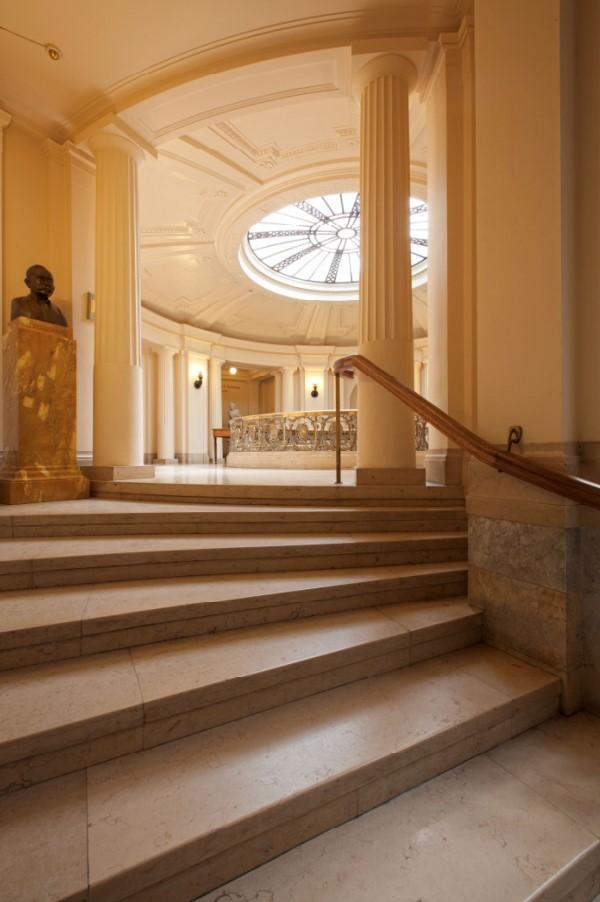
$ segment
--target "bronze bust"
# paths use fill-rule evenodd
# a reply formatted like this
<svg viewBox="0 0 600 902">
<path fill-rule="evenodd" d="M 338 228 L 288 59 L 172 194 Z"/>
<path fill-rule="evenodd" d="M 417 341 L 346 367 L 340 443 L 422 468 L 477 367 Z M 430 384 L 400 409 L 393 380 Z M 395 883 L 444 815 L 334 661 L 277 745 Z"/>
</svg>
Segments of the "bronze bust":
<svg viewBox="0 0 600 902">
<path fill-rule="evenodd" d="M 25 283 L 31 292 L 26 296 L 14 298 L 11 304 L 11 320 L 24 316 L 62 326 L 68 326 L 66 318 L 58 306 L 49 301 L 54 291 L 54 279 L 47 267 L 37 264 L 29 267 L 26 272 Z"/>
</svg>

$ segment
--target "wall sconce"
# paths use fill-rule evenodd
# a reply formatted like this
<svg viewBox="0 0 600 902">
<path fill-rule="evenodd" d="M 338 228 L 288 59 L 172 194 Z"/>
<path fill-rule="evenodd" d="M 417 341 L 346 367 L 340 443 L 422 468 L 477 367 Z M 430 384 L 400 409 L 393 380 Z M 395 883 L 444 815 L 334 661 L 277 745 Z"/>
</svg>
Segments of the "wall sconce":
<svg viewBox="0 0 600 902">
<path fill-rule="evenodd" d="M 313 385 L 311 393 L 310 393 L 312 398 L 317 398 L 319 394 L 318 387 L 317 383 L 313 384 Z"/>
<path fill-rule="evenodd" d="M 194 388 L 198 390 L 199 389 L 200 389 L 203 383 L 203 374 L 199 372 L 197 377 L 193 383 Z"/>
<path fill-rule="evenodd" d="M 86 318 L 89 320 L 94 321 L 96 317 L 96 298 L 95 294 L 91 292 L 87 292 L 85 298 L 86 296 Z"/>
<path fill-rule="evenodd" d="M 235 375 L 238 373 L 237 367 L 233 366 L 230 366 L 229 369 L 229 374 L 234 376 Z"/>
</svg>

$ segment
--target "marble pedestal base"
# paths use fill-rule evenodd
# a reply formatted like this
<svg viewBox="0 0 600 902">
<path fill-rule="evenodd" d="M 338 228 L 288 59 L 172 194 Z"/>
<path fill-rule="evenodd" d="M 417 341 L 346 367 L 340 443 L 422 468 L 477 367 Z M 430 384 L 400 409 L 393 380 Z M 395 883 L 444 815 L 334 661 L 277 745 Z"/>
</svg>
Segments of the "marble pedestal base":
<svg viewBox="0 0 600 902">
<path fill-rule="evenodd" d="M 0 476 L 0 503 L 12 504 L 79 499 L 89 497 L 89 482 L 82 474 L 76 462 L 76 349 L 70 328 L 21 317 L 12 321 L 4 340 L 4 460 Z"/>
<path fill-rule="evenodd" d="M 59 476 L 55 475 L 41 476 L 37 474 L 27 475 L 20 479 L 18 475 L 7 477 L 4 470 L 0 475 L 0 504 L 20 504 L 53 501 L 72 500 L 88 498 L 90 493 L 89 482 L 82 474 Z"/>
</svg>

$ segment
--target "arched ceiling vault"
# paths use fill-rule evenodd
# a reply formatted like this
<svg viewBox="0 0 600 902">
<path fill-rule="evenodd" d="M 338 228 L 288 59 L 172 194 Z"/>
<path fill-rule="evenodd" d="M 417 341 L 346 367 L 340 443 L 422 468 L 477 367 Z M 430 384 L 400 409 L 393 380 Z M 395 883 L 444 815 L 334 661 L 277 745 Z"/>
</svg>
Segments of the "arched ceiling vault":
<svg viewBox="0 0 600 902">
<path fill-rule="evenodd" d="M 60 142 L 68 138 L 81 143 L 100 127 L 117 128 L 143 145 L 149 153 L 140 173 L 142 296 L 146 306 L 169 317 L 234 336 L 293 344 L 303 343 L 349 345 L 356 341 L 357 303 L 301 301 L 268 295 L 231 264 L 232 234 L 237 242 L 241 225 L 277 205 L 311 196 L 326 187 L 332 192 L 358 183 L 358 109 L 352 97 L 352 73 L 366 53 L 401 48 L 423 71 L 438 33 L 456 29 L 471 0 L 305 0 L 299 17 L 297 0 L 217 2 L 213 0 L 106 0 L 81 4 L 80 0 L 30 0 L 25 4 L 13 4 L 0 23 L 23 34 L 59 45 L 64 54 L 60 63 L 51 63 L 40 49 L 0 31 L 0 105 Z M 424 197 L 426 139 L 424 110 L 416 93 L 410 102 L 413 193 Z M 423 287 L 415 301 L 415 334 L 426 330 L 426 294 Z"/>
</svg>

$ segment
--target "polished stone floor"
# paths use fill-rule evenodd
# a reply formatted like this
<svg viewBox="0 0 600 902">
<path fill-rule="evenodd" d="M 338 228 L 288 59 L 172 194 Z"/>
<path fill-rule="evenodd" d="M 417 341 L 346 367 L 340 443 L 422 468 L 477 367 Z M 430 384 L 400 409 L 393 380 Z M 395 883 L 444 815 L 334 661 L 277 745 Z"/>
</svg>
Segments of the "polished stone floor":
<svg viewBox="0 0 600 902">
<path fill-rule="evenodd" d="M 570 718 L 554 719 L 416 788 L 354 820 L 325 833 L 201 898 L 200 902 L 418 902 L 524 902 L 544 885 L 545 891 L 563 869 L 580 856 L 579 867 L 592 873 L 600 867 L 600 719 L 582 712 Z M 585 898 L 555 891 L 543 899 Z M 597 893 L 599 874 L 590 891 Z"/>
<path fill-rule="evenodd" d="M 129 480 L 133 482 L 156 483 L 214 485 L 287 485 L 327 486 L 335 484 L 335 470 L 239 468 L 228 467 L 221 464 L 214 465 L 210 464 L 184 464 L 180 465 L 157 465 L 154 479 Z M 346 485 L 355 485 L 355 469 L 342 470 L 342 482 Z"/>
</svg>

